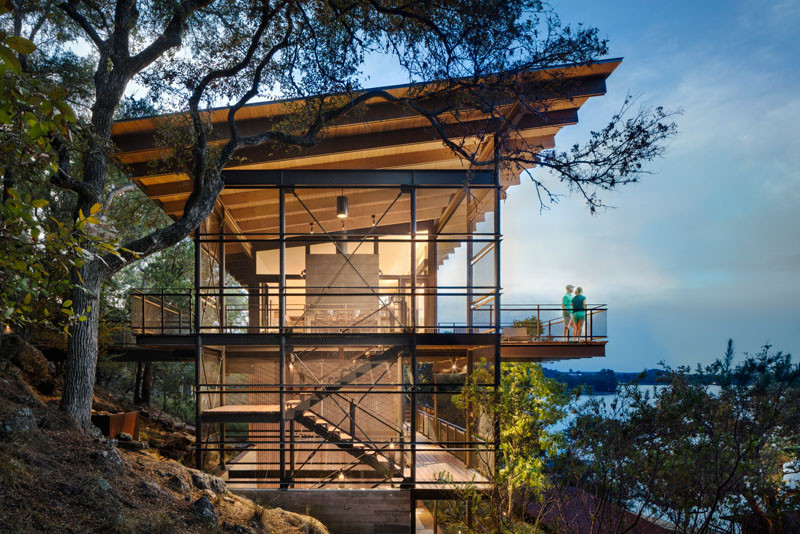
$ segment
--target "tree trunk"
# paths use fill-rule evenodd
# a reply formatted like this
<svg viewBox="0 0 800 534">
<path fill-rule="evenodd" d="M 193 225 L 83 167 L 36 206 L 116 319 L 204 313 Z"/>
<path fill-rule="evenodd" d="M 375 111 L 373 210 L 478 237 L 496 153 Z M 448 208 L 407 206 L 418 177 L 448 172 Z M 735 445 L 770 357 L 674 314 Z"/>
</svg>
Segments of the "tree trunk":
<svg viewBox="0 0 800 534">
<path fill-rule="evenodd" d="M 141 387 L 143 376 L 143 365 L 141 361 L 136 363 L 136 371 L 134 387 L 134 391 L 133 402 L 137 405 L 141 404 Z"/>
<path fill-rule="evenodd" d="M 141 404 L 148 405 L 151 401 L 152 377 L 152 363 L 148 362 L 144 364 L 144 370 L 141 389 Z"/>
<path fill-rule="evenodd" d="M 99 314 L 98 295 L 101 278 L 97 264 L 89 262 L 80 270 L 83 279 L 82 288 L 77 285 L 72 292 L 73 308 L 77 314 L 87 318 L 82 321 L 77 321 L 70 327 L 67 349 L 67 353 L 61 409 L 78 422 L 84 430 L 89 428 L 96 372 L 98 349 L 98 324 Z"/>
</svg>

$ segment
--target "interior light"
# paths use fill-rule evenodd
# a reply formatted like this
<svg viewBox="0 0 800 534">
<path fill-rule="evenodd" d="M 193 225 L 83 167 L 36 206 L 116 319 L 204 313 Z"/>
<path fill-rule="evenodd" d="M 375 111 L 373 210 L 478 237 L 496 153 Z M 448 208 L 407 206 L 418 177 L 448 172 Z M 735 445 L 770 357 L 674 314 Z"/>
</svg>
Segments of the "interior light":
<svg viewBox="0 0 800 534">
<path fill-rule="evenodd" d="M 310 222 L 309 225 L 310 230 L 310 234 L 313 234 L 314 232 L 314 227 L 313 222 Z"/>
<path fill-rule="evenodd" d="M 343 219 L 348 217 L 348 197 L 343 195 L 337 196 L 337 218 Z"/>
</svg>

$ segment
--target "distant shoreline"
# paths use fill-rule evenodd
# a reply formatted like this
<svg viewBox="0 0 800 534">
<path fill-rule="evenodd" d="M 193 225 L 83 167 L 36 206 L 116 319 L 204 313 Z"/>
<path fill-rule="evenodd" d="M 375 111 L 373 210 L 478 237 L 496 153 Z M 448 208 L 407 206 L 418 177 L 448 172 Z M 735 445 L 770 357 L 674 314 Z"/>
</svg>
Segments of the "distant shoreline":
<svg viewBox="0 0 800 534">
<path fill-rule="evenodd" d="M 598 371 L 569 371 L 565 372 L 543 367 L 543 371 L 546 377 L 551 378 L 565 384 L 569 390 L 580 388 L 589 388 L 596 393 L 614 393 L 619 385 L 623 384 L 634 383 L 653 386 L 665 383 L 668 373 L 661 369 L 646 369 L 641 372 L 616 372 L 610 369 L 605 369 Z M 689 376 L 700 383 L 715 384 L 715 376 L 695 374 Z"/>
</svg>

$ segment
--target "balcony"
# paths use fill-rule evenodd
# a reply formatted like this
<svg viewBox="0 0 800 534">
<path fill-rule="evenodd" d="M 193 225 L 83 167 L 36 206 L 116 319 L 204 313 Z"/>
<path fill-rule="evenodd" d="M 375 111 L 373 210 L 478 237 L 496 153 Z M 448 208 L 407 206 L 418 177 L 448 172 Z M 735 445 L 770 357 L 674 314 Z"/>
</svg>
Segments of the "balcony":
<svg viewBox="0 0 800 534">
<path fill-rule="evenodd" d="M 470 339 L 475 346 L 475 356 L 489 355 L 493 338 L 496 310 L 492 306 L 472 307 L 469 322 L 437 322 L 433 316 L 410 327 L 411 293 L 395 290 L 368 293 L 375 302 L 372 307 L 347 303 L 354 294 L 351 290 L 339 305 L 334 300 L 337 294 L 330 291 L 324 293 L 326 300 L 325 307 L 313 304 L 314 294 L 305 289 L 300 302 L 291 303 L 289 295 L 284 310 L 270 301 L 271 296 L 251 288 L 200 289 L 200 321 L 196 318 L 194 292 L 190 289 L 135 290 L 131 295 L 131 329 L 141 344 L 192 344 L 191 336 L 198 332 L 223 344 L 228 340 L 236 344 L 249 344 L 243 341 L 250 336 L 257 335 L 261 345 L 282 332 L 299 338 L 326 339 L 328 344 L 345 344 L 348 338 L 361 339 L 365 336 L 402 336 L 413 332 L 428 340 Z M 605 356 L 608 307 L 602 304 L 587 306 L 584 325 L 578 333 L 571 324 L 567 329 L 561 306 L 556 304 L 507 304 L 500 308 L 502 358 L 506 361 L 547 360 Z M 417 292 L 417 302 L 428 300 L 434 301 L 441 296 L 466 295 L 464 288 L 427 288 Z M 285 315 L 281 322 L 281 310 Z"/>
</svg>

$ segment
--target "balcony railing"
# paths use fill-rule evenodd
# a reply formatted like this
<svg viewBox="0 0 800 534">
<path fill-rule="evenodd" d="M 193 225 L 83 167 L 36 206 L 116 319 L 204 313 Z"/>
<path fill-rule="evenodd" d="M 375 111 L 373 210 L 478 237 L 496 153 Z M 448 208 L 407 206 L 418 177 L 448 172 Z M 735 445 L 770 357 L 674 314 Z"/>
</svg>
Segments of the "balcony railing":
<svg viewBox="0 0 800 534">
<path fill-rule="evenodd" d="M 491 304 L 475 306 L 470 312 L 472 321 L 454 322 L 438 322 L 429 317 L 413 326 L 411 306 L 412 294 L 407 290 L 368 292 L 366 288 L 359 288 L 376 301 L 371 305 L 349 303 L 357 288 L 338 288 L 317 294 L 305 287 L 302 292 L 287 292 L 287 300 L 306 300 L 310 303 L 286 303 L 283 327 L 295 333 L 335 334 L 340 333 L 399 333 L 413 331 L 420 333 L 493 333 L 496 310 Z M 175 289 L 137 290 L 131 293 L 131 328 L 135 334 L 188 335 L 199 331 L 203 333 L 280 333 L 280 307 L 274 301 L 275 293 L 268 294 L 260 289 L 255 291 L 244 288 L 200 289 L 200 321 L 195 316 L 195 294 L 193 289 Z M 560 305 L 532 304 L 509 304 L 501 307 L 501 340 L 505 344 L 601 342 L 607 339 L 607 305 L 587 305 L 584 321 L 578 332 L 572 323 L 572 316 L 566 317 Z M 420 300 L 459 296 L 468 297 L 463 288 L 425 288 L 417 291 L 418 307 Z M 485 288 L 473 288 L 470 294 L 472 298 Z M 318 302 L 317 296 L 326 299 Z"/>
</svg>

